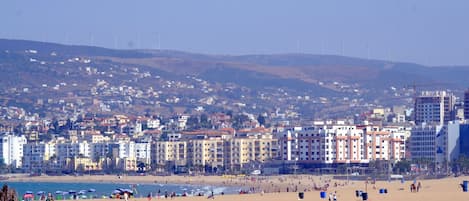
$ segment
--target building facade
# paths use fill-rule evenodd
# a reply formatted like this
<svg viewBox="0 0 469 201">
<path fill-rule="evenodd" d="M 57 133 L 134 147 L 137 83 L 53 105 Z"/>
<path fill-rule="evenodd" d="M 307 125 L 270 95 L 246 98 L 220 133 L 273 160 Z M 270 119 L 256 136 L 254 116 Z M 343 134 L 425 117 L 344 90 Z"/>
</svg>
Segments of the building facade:
<svg viewBox="0 0 469 201">
<path fill-rule="evenodd" d="M 10 165 L 15 168 L 18 168 L 22 166 L 23 149 L 23 145 L 27 143 L 26 137 L 24 136 L 17 136 L 10 134 L 3 134 L 0 138 L 0 158 L 5 165 Z"/>
<path fill-rule="evenodd" d="M 412 129 L 412 133 L 410 139 L 410 145 L 411 159 L 415 161 L 423 160 L 428 161 L 436 162 L 437 165 L 442 165 L 446 161 L 447 151 L 446 139 L 447 133 L 447 126 L 443 125 L 433 124 L 424 124 L 426 123 L 416 126 Z"/>
<path fill-rule="evenodd" d="M 466 92 L 465 90 L 464 97 L 464 116 L 465 120 L 469 120 L 469 88 Z"/>
<path fill-rule="evenodd" d="M 444 91 L 426 91 L 422 92 L 420 96 L 416 98 L 415 102 L 414 111 L 414 115 L 416 125 L 423 123 L 436 123 L 441 125 L 454 120 L 455 116 L 454 112 L 455 96 L 451 93 Z"/>
</svg>

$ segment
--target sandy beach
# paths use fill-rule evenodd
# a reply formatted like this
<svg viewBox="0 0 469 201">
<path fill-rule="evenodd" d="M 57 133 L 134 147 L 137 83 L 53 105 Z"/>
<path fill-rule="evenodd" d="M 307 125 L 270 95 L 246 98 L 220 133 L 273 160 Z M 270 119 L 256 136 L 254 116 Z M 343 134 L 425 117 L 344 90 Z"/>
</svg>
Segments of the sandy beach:
<svg viewBox="0 0 469 201">
<path fill-rule="evenodd" d="M 291 175 L 262 177 L 245 177 L 199 176 L 124 176 L 120 178 L 116 176 L 106 175 L 104 176 L 50 176 L 28 177 L 10 177 L 8 181 L 37 182 L 118 182 L 141 183 L 170 183 L 216 185 L 226 185 L 242 186 L 247 189 L 252 189 L 253 193 L 241 195 L 215 195 L 216 200 L 238 201 L 245 200 L 274 201 L 298 200 L 298 193 L 303 191 L 305 200 L 329 200 L 320 198 L 320 190 L 314 188 L 330 183 L 327 189 L 327 196 L 331 193 L 336 193 L 338 200 L 357 201 L 363 198 L 355 196 L 355 190 L 365 191 L 365 181 L 350 181 L 347 185 L 347 181 L 338 181 L 332 180 L 330 176 Z M 392 201 L 410 200 L 415 201 L 440 201 L 448 199 L 455 200 L 469 200 L 469 192 L 463 192 L 460 186 L 463 180 L 469 180 L 468 176 L 463 177 L 456 177 L 433 180 L 416 180 L 422 183 L 422 188 L 417 192 L 410 192 L 410 186 L 414 181 L 407 181 L 403 183 L 399 181 L 378 181 L 374 184 L 367 184 L 368 200 L 374 201 L 379 200 L 383 201 L 387 200 Z M 207 200 L 207 197 L 176 197 L 175 200 Z M 131 198 L 130 201 L 148 201 L 148 198 Z M 378 189 L 387 189 L 387 193 L 380 194 Z M 151 200 L 159 200 L 155 198 Z"/>
<path fill-rule="evenodd" d="M 220 176 L 123 176 L 119 177 L 115 175 L 105 175 L 63 176 L 40 176 L 30 177 L 26 175 L 14 175 L 9 177 L 8 181 L 31 182 L 64 182 L 117 183 L 123 183 L 142 184 L 149 183 L 172 184 L 188 184 L 205 185 L 228 186 L 235 186 L 255 192 L 260 192 L 264 191 L 266 193 L 277 192 L 288 192 L 311 191 L 315 190 L 315 185 L 316 183 L 316 188 L 323 187 L 330 183 L 330 184 L 345 185 L 346 181 L 336 181 L 332 182 L 331 176 L 292 175 L 270 176 L 236 176 L 232 175 Z"/>
</svg>

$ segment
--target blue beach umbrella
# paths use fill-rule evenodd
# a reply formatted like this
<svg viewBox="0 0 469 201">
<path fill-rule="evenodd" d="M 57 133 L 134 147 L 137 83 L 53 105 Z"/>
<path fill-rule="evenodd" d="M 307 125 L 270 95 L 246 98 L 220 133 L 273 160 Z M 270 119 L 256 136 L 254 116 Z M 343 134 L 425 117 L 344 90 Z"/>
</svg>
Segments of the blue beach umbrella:
<svg viewBox="0 0 469 201">
<path fill-rule="evenodd" d="M 132 193 L 134 192 L 130 189 L 123 189 L 124 192 Z"/>
<path fill-rule="evenodd" d="M 46 193 L 43 191 L 39 191 L 38 190 L 37 195 L 41 195 Z"/>
<path fill-rule="evenodd" d="M 89 192 L 95 192 L 96 190 L 92 188 L 87 191 Z"/>
<path fill-rule="evenodd" d="M 62 194 L 64 192 L 60 191 L 56 191 L 55 194 Z"/>
<path fill-rule="evenodd" d="M 31 191 L 26 191 L 25 194 L 33 194 L 33 192 Z"/>
</svg>

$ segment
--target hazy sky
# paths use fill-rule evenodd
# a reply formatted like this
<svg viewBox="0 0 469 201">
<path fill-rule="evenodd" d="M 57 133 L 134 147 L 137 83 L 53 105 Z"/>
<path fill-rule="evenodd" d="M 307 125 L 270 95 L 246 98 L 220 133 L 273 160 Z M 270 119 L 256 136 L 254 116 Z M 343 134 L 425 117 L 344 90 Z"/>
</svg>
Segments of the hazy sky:
<svg viewBox="0 0 469 201">
<path fill-rule="evenodd" d="M 112 48 L 157 48 L 219 54 L 253 54 L 298 52 L 317 54 L 333 54 L 367 58 L 384 59 L 414 62 L 431 65 L 469 65 L 469 1 L 465 0 L 326 0 L 173 0 L 131 1 L 109 0 L 55 0 L 26 1 L 22 0 L 1 0 L 0 5 L 0 38 L 25 39 L 73 44 L 80 44 L 102 46 Z"/>
</svg>

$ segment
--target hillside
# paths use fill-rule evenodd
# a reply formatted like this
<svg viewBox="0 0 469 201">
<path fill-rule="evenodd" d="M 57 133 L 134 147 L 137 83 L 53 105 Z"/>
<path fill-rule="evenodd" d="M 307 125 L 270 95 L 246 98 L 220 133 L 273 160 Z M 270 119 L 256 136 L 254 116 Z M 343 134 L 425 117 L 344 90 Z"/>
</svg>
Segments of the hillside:
<svg viewBox="0 0 469 201">
<path fill-rule="evenodd" d="M 0 82 L 2 106 L 15 105 L 25 107 L 33 111 L 51 110 L 43 105 L 30 104 L 48 100 L 79 99 L 88 108 L 107 107 L 106 112 L 121 112 L 132 111 L 136 113 L 144 111 L 163 112 L 169 113 L 175 112 L 174 108 L 184 108 L 189 111 L 193 108 L 203 105 L 208 110 L 251 110 L 255 112 L 268 112 L 278 108 L 293 110 L 307 116 L 337 116 L 358 111 L 364 105 L 389 105 L 398 102 L 406 104 L 414 91 L 409 90 L 411 85 L 415 85 L 419 90 L 428 89 L 448 88 L 458 93 L 469 86 L 469 67 L 429 67 L 416 64 L 363 59 L 329 55 L 290 54 L 233 56 L 227 55 L 208 55 L 165 50 L 115 50 L 97 47 L 81 46 L 72 46 L 32 41 L 0 39 Z M 239 102 L 247 106 L 238 108 Z M 347 107 L 356 107 L 355 111 Z"/>
</svg>

